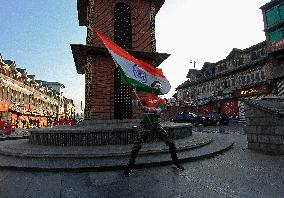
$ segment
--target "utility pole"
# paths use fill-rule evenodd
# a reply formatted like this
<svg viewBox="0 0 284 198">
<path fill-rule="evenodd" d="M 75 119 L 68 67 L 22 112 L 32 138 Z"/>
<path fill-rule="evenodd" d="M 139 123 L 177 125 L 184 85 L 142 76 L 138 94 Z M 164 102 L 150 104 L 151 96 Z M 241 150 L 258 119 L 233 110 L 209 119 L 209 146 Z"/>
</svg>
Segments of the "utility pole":
<svg viewBox="0 0 284 198">
<path fill-rule="evenodd" d="M 194 64 L 194 69 L 195 67 L 196 61 L 192 60 L 189 60 L 191 61 L 189 62 Z"/>
</svg>

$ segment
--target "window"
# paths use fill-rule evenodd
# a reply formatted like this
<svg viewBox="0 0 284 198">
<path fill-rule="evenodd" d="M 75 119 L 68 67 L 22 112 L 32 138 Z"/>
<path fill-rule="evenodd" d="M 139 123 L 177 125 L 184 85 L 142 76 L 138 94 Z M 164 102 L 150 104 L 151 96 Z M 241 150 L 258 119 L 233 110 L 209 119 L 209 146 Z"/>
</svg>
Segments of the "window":
<svg viewBox="0 0 284 198">
<path fill-rule="evenodd" d="M 281 20 L 284 20 L 284 4 L 280 4 L 282 5 L 279 5 L 279 9 L 280 17 Z"/>
<path fill-rule="evenodd" d="M 267 27 L 269 27 L 277 23 L 282 20 L 284 20 L 284 3 L 277 5 L 270 9 L 266 11 L 266 15 Z"/>
<path fill-rule="evenodd" d="M 219 90 L 220 88 L 220 82 L 216 83 L 216 90 Z"/>
<path fill-rule="evenodd" d="M 282 29 L 278 29 L 274 31 L 269 33 L 269 41 L 272 42 L 276 41 L 284 37 L 284 28 L 280 28 Z"/>
<path fill-rule="evenodd" d="M 228 81 L 226 80 L 224 80 L 224 88 L 228 88 L 229 86 L 228 85 Z"/>
<path fill-rule="evenodd" d="M 251 82 L 255 82 L 255 74 L 253 72 L 251 75 Z"/>
<path fill-rule="evenodd" d="M 225 81 L 223 80 L 222 79 L 221 86 L 220 88 L 223 89 L 225 88 Z"/>
<path fill-rule="evenodd" d="M 244 85 L 245 83 L 246 77 L 245 76 L 241 76 L 241 84 Z"/>
<path fill-rule="evenodd" d="M 247 75 L 246 78 L 246 83 L 249 84 L 250 84 L 251 81 L 250 76 L 251 75 Z"/>
<path fill-rule="evenodd" d="M 132 32 L 131 15 L 131 11 L 129 7 L 126 3 L 118 3 L 115 5 L 114 12 L 114 40 L 116 44 L 125 49 L 132 49 Z"/>
<path fill-rule="evenodd" d="M 227 81 L 227 86 L 230 87 L 231 87 L 231 82 L 229 78 Z"/>
<path fill-rule="evenodd" d="M 284 3 L 280 3 L 282 4 L 277 5 L 266 11 L 266 17 L 267 27 L 269 27 L 279 22 L 279 21 L 284 20 Z"/>
<path fill-rule="evenodd" d="M 265 80 L 265 75 L 264 71 L 261 71 L 261 79 L 264 80 Z"/>
<path fill-rule="evenodd" d="M 254 60 L 257 59 L 256 52 L 254 50 L 252 53 L 251 51 L 251 56 L 250 57 L 252 61 L 256 61 Z"/>
<path fill-rule="evenodd" d="M 256 80 L 257 82 L 260 81 L 260 73 L 258 72 L 256 72 Z"/>
<path fill-rule="evenodd" d="M 267 9 L 266 16 L 267 26 L 269 27 L 278 22 L 280 19 L 279 11 L 277 6 L 276 6 L 272 8 L 268 10 Z"/>
<path fill-rule="evenodd" d="M 7 87 L 7 89 L 6 95 L 7 93 L 6 97 L 7 95 L 6 99 L 9 100 L 9 89 Z"/>
<path fill-rule="evenodd" d="M 235 79 L 231 79 L 232 88 L 233 87 L 235 86 Z"/>
</svg>

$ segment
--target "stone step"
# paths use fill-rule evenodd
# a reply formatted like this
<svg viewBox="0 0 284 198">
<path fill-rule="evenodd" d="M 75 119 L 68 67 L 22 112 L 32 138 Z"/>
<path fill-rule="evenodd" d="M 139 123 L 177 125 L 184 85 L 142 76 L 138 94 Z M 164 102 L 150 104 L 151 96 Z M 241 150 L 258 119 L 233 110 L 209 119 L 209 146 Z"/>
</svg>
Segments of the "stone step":
<svg viewBox="0 0 284 198">
<path fill-rule="evenodd" d="M 0 155 L 31 158 L 35 157 L 38 158 L 62 158 L 66 157 L 71 158 L 89 158 L 112 157 L 129 156 L 133 145 L 114 145 L 92 146 L 51 146 L 35 145 L 29 144 L 29 140 L 21 140 L 17 141 L 7 141 L 0 144 Z M 179 139 L 175 140 L 177 146 L 177 150 L 180 151 L 191 149 L 203 146 L 212 142 L 213 140 L 211 136 L 206 134 L 197 133 L 189 137 L 183 139 Z M 168 152 L 168 147 L 162 142 L 154 142 L 152 143 L 144 143 L 140 152 L 140 154 L 144 155 L 148 154 Z"/>
<path fill-rule="evenodd" d="M 80 154 L 80 150 L 77 146 L 73 148 L 78 150 L 76 155 L 71 156 L 65 152 L 66 156 L 56 156 L 42 157 L 27 155 L 27 150 L 23 149 L 22 155 L 15 156 L 4 153 L 3 148 L 6 148 L 7 153 L 7 145 L 3 146 L 1 141 L 1 149 L 2 154 L 0 154 L 0 167 L 4 168 L 13 169 L 34 170 L 57 171 L 73 171 L 77 172 L 90 171 L 97 171 L 121 169 L 125 168 L 129 158 L 129 152 L 131 147 L 120 148 L 119 152 L 117 151 L 121 155 L 114 155 L 113 148 L 110 149 L 111 152 L 106 153 L 101 151 L 101 156 L 97 155 L 89 156 L 84 155 L 84 152 Z M 193 161 L 214 156 L 232 148 L 233 142 L 223 134 L 196 134 L 201 136 L 206 135 L 207 139 L 209 137 L 213 138 L 212 142 L 201 146 L 185 147 L 186 143 L 176 142 L 178 149 L 178 155 L 181 162 Z M 167 152 L 166 148 L 159 147 L 160 149 L 152 150 L 155 145 L 154 143 L 149 146 L 149 144 L 145 145 L 138 156 L 135 168 L 158 166 L 171 164 L 170 154 Z M 38 154 L 41 152 L 45 153 L 37 147 L 33 151 Z M 85 152 L 90 151 L 90 148 L 86 148 Z M 74 155 L 74 150 L 70 153 Z M 24 141 L 22 140 L 12 140 L 15 141 Z M 57 147 L 58 151 L 62 149 Z M 14 147 L 10 146 L 10 150 Z"/>
</svg>

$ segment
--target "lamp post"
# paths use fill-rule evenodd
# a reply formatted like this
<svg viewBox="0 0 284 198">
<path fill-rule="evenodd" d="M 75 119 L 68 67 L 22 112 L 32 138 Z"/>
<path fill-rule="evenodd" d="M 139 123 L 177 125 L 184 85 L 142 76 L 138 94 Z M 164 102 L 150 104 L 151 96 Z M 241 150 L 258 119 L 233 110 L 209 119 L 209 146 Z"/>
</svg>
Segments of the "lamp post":
<svg viewBox="0 0 284 198">
<path fill-rule="evenodd" d="M 191 61 L 189 62 L 194 64 L 194 69 L 195 67 L 196 61 L 192 60 L 189 60 Z"/>
</svg>

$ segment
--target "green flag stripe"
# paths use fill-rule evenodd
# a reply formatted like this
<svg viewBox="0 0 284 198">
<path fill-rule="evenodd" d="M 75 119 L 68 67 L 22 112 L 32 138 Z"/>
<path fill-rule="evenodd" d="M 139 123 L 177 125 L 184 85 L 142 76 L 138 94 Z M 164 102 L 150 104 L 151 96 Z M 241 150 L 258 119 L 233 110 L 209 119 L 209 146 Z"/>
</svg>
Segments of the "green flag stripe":
<svg viewBox="0 0 284 198">
<path fill-rule="evenodd" d="M 127 77 L 126 75 L 120 66 L 118 66 L 119 72 L 120 70 L 121 78 L 122 82 L 127 85 L 131 85 L 135 87 L 136 87 L 137 90 L 142 91 L 151 92 L 156 91 L 156 90 L 152 88 L 147 85 L 140 82 L 134 79 Z M 158 94 L 161 95 L 163 95 L 163 93 L 159 90 Z"/>
</svg>

